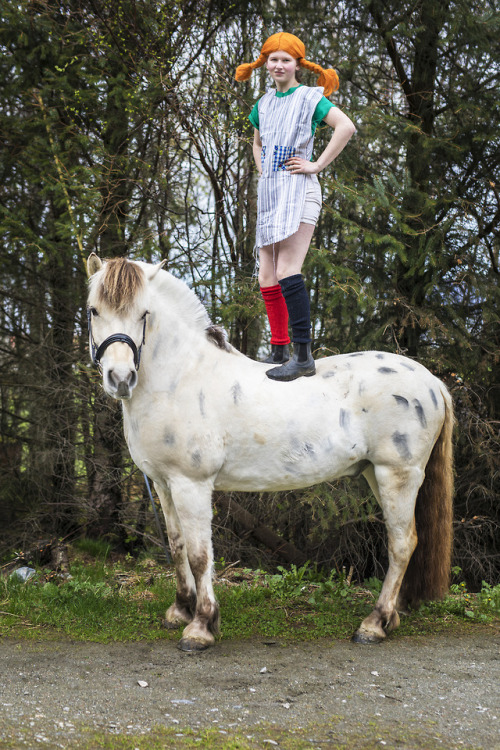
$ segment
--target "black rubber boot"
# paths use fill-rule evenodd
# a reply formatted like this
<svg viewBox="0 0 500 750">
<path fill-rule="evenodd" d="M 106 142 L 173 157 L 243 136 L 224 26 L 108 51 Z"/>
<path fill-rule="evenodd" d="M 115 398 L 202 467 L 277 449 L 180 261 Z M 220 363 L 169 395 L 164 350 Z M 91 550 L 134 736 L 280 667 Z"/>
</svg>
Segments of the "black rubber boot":
<svg viewBox="0 0 500 750">
<path fill-rule="evenodd" d="M 291 381 L 303 376 L 308 377 L 312 376 L 316 373 L 315 363 L 311 353 L 311 343 L 294 344 L 293 358 L 279 367 L 272 368 L 265 373 L 271 379 L 286 382 Z"/>
<path fill-rule="evenodd" d="M 290 352 L 288 344 L 284 345 L 279 345 L 271 344 L 271 354 L 261 362 L 268 364 L 274 364 L 276 365 L 283 364 L 289 361 L 290 357 Z"/>
</svg>

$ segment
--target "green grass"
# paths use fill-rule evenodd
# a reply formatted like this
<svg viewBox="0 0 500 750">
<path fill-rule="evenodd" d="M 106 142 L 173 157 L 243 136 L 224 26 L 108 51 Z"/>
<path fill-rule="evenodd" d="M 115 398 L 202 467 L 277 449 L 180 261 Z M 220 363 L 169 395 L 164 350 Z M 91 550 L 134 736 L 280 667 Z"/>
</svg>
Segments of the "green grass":
<svg viewBox="0 0 500 750">
<path fill-rule="evenodd" d="M 75 541 L 74 547 L 76 551 L 102 561 L 108 559 L 111 549 L 110 543 L 100 540 L 85 538 Z"/>
<path fill-rule="evenodd" d="M 384 743 L 385 750 L 394 750 L 401 747 L 410 747 L 416 750 L 445 750 L 449 745 L 437 737 L 430 737 L 426 728 L 416 728 L 412 730 L 405 727 L 391 726 L 381 727 L 374 722 L 370 727 L 360 727 L 358 731 L 346 733 L 344 729 L 337 731 L 334 721 L 327 724 L 315 724 L 311 727 L 293 728 L 288 727 L 284 729 L 274 725 L 254 727 L 250 730 L 243 732 L 222 732 L 216 729 L 195 730 L 187 729 L 175 730 L 156 727 L 146 736 L 133 737 L 99 734 L 93 734 L 88 744 L 78 743 L 78 748 L 85 750 L 162 750 L 192 750 L 200 747 L 209 750 L 254 750 L 276 746 L 284 750 L 312 750 L 326 746 L 334 750 L 350 750 L 355 747 L 359 750 L 378 750 L 381 746 L 381 737 L 385 738 Z"/>
<path fill-rule="evenodd" d="M 65 747 L 69 750 L 166 750 L 193 750 L 200 747 L 206 750 L 254 750 L 276 746 L 284 750 L 315 750 L 326 746 L 332 750 L 378 750 L 382 746 L 387 750 L 396 750 L 401 747 L 416 750 L 444 750 L 456 748 L 456 744 L 436 735 L 436 729 L 425 722 L 418 726 L 401 725 L 393 722 L 381 724 L 373 721 L 358 727 L 354 724 L 348 729 L 344 726 L 339 726 L 336 718 L 332 717 L 328 723 L 316 722 L 309 726 L 284 728 L 276 725 L 263 723 L 247 728 L 224 730 L 213 728 L 204 729 L 172 728 L 153 726 L 148 734 L 136 735 L 127 735 L 79 727 L 75 738 L 65 738 Z M 3 731 L 0 746 L 3 750 L 16 750 L 19 746 L 18 729 L 15 738 L 9 739 L 8 732 Z M 26 746 L 35 746 L 40 743 L 33 736 L 36 731 L 24 728 Z M 55 744 L 49 743 L 46 747 L 62 747 L 59 743 Z M 463 744 L 463 750 L 472 747 Z"/>
<path fill-rule="evenodd" d="M 11 577 L 0 579 L 0 635 L 30 638 L 66 636 L 76 639 L 101 642 L 143 639 L 178 639 L 181 632 L 162 629 L 162 619 L 175 594 L 175 579 L 173 569 L 147 560 L 133 566 L 125 560 L 113 563 L 108 561 L 108 552 L 94 547 L 92 561 L 87 563 L 77 556 L 71 566 L 69 578 L 62 578 L 41 569 L 25 584 Z M 223 573 L 215 588 L 222 612 L 222 638 L 227 639 L 249 638 L 254 636 L 292 640 L 309 640 L 323 637 L 348 638 L 372 608 L 380 589 L 380 581 L 371 579 L 362 586 L 350 586 L 344 578 L 333 573 L 329 577 L 313 568 L 292 566 L 290 570 L 281 568 L 275 576 L 257 571 L 231 569 L 229 574 Z M 437 632 L 458 624 L 495 622 L 500 618 L 500 586 L 492 587 L 484 584 L 481 593 L 468 593 L 464 584 L 456 584 L 443 602 L 429 603 L 402 619 L 400 634 Z M 87 545 L 75 554 L 84 552 L 88 561 L 91 548 Z"/>
</svg>

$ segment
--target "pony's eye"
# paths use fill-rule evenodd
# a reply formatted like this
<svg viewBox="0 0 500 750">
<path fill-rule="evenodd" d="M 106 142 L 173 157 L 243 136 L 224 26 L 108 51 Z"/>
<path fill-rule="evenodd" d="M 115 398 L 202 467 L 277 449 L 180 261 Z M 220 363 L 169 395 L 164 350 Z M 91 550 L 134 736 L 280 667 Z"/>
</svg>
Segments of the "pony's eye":
<svg viewBox="0 0 500 750">
<path fill-rule="evenodd" d="M 90 312 L 92 316 L 97 317 L 99 314 L 95 307 L 90 307 Z"/>
</svg>

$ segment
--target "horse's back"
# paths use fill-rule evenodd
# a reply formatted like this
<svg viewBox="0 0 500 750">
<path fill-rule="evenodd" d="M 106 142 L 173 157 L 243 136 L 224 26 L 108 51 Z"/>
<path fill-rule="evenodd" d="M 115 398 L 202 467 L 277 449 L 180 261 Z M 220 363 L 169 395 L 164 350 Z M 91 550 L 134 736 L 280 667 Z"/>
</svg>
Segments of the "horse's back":
<svg viewBox="0 0 500 750">
<path fill-rule="evenodd" d="M 228 391 L 222 408 L 225 455 L 216 485 L 226 489 L 265 489 L 264 483 L 273 489 L 307 486 L 316 482 L 358 473 L 369 463 L 395 466 L 412 465 L 423 467 L 443 424 L 445 410 L 439 381 L 420 364 L 400 356 L 382 352 L 366 352 L 333 356 L 316 361 L 317 375 L 311 378 L 302 378 L 290 383 L 277 383 L 265 378 L 265 368 L 255 363 L 241 361 L 225 382 L 218 380 L 218 405 L 222 402 L 221 393 Z"/>
<path fill-rule="evenodd" d="M 445 385 L 419 362 L 390 352 L 366 351 L 331 356 L 316 360 L 316 376 L 309 378 L 301 378 L 289 383 L 273 381 L 265 377 L 267 366 L 242 358 L 233 358 L 233 371 L 223 373 L 230 358 L 224 357 L 216 387 L 219 403 L 223 401 L 222 392 L 228 391 L 225 401 L 231 412 L 230 418 L 234 418 L 241 409 L 245 419 L 254 415 L 259 421 L 262 416 L 262 404 L 281 428 L 293 422 L 296 428 L 331 430 L 354 424 L 359 428 L 365 423 L 372 432 L 376 425 L 378 433 L 383 429 L 404 431 L 413 424 L 422 429 L 439 430 L 445 415 L 445 403 L 449 397 Z"/>
</svg>

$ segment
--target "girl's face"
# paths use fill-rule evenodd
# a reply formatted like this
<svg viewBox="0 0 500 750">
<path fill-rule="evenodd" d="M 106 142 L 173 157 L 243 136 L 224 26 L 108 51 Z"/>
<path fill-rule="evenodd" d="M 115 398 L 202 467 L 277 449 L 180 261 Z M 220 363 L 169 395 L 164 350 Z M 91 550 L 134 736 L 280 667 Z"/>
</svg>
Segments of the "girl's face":
<svg viewBox="0 0 500 750">
<path fill-rule="evenodd" d="M 298 61 L 286 52 L 280 50 L 269 55 L 266 64 L 267 69 L 271 77 L 275 81 L 279 91 L 285 91 L 294 86 L 298 85 L 295 76 L 297 71 L 300 67 Z"/>
</svg>

